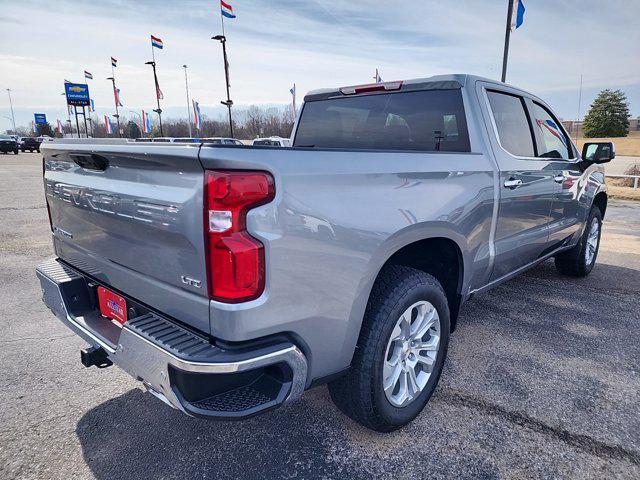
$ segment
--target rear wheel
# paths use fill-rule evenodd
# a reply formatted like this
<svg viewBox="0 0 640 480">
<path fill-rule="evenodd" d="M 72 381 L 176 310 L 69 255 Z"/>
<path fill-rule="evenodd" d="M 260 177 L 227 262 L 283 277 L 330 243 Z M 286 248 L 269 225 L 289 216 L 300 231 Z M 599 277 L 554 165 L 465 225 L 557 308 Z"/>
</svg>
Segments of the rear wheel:
<svg viewBox="0 0 640 480">
<path fill-rule="evenodd" d="M 334 402 L 345 414 L 368 428 L 382 432 L 392 431 L 409 423 L 420 413 L 433 393 L 440 376 L 448 347 L 450 320 L 447 298 L 440 284 L 434 277 L 416 269 L 402 266 L 387 266 L 381 273 L 374 286 L 366 311 L 359 340 L 349 373 L 330 383 L 329 390 Z"/>
<path fill-rule="evenodd" d="M 555 257 L 555 265 L 559 272 L 566 275 L 577 277 L 583 277 L 588 275 L 594 267 L 599 249 L 602 223 L 602 215 L 599 208 L 594 206 L 591 211 L 584 231 L 579 243 L 571 249 L 560 254 Z"/>
</svg>

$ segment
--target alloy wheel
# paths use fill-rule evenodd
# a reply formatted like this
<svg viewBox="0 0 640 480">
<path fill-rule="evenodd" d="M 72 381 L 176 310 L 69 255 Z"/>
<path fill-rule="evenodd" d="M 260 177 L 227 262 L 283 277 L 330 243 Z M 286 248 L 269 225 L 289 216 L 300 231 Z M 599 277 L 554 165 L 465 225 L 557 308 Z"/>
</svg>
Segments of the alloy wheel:
<svg viewBox="0 0 640 480">
<path fill-rule="evenodd" d="M 387 399 L 394 407 L 404 407 L 416 399 L 424 389 L 432 373 L 437 358 L 440 339 L 440 319 L 436 309 L 429 301 L 419 301 L 407 308 L 398 320 L 387 344 L 383 369 L 383 388 Z"/>
</svg>

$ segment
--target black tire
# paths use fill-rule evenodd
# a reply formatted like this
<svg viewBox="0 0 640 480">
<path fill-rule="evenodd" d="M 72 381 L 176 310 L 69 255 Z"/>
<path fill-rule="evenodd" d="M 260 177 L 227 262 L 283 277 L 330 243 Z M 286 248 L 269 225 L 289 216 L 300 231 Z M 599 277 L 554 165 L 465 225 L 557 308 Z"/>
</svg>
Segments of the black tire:
<svg viewBox="0 0 640 480">
<path fill-rule="evenodd" d="M 447 298 L 441 285 L 434 277 L 422 271 L 403 266 L 392 265 L 384 268 L 375 283 L 365 313 L 360 335 L 350 369 L 344 376 L 329 383 L 329 391 L 334 402 L 342 412 L 357 422 L 370 429 L 381 432 L 389 432 L 397 429 L 412 421 L 423 409 L 434 391 L 440 376 L 448 348 L 450 325 L 450 316 Z M 383 388 L 383 363 L 385 359 L 387 345 L 398 320 L 408 307 L 421 300 L 426 300 L 434 306 L 440 318 L 440 340 L 435 363 L 430 377 L 420 394 L 410 403 L 402 407 L 396 407 L 388 400 Z"/>
<path fill-rule="evenodd" d="M 558 271 L 565 275 L 576 277 L 585 277 L 591 272 L 596 262 L 599 249 L 602 226 L 602 214 L 599 208 L 594 205 L 591 210 L 583 233 L 578 244 L 571 249 L 561 253 L 555 257 L 555 265 Z M 588 236 L 594 222 L 598 222 L 599 226 L 598 231 L 598 240 L 593 257 L 590 262 L 587 262 L 586 253 Z"/>
<path fill-rule="evenodd" d="M 15 155 L 18 155 L 19 153 L 18 149 L 17 151 L 16 149 L 14 152 Z"/>
</svg>

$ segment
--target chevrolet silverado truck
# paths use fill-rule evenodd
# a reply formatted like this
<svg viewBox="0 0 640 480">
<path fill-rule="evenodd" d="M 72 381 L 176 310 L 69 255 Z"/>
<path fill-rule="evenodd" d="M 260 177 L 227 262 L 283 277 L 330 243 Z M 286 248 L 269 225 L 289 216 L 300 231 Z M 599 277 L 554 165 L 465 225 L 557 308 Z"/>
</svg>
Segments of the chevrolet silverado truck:
<svg viewBox="0 0 640 480">
<path fill-rule="evenodd" d="M 390 431 L 407 424 L 422 411 L 437 385 L 462 303 L 551 257 L 562 274 L 579 277 L 588 275 L 595 263 L 608 200 L 602 164 L 615 157 L 612 143 L 587 143 L 580 154 L 551 109 L 542 99 L 512 86 L 479 77 L 461 74 L 313 91 L 308 94 L 294 127 L 291 148 L 188 144 L 153 144 L 128 141 L 71 139 L 42 144 L 45 195 L 56 257 L 36 267 L 45 303 L 56 316 L 90 345 L 80 353 L 84 366 L 120 366 L 163 402 L 190 415 L 212 419 L 242 419 L 296 400 L 310 387 L 325 383 L 339 409 L 356 421 L 376 431 Z"/>
</svg>

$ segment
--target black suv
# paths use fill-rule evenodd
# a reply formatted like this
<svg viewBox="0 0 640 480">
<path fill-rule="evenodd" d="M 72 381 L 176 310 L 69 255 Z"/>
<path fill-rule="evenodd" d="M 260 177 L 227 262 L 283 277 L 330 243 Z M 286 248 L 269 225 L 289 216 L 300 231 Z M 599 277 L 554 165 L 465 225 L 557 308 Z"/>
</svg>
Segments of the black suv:
<svg viewBox="0 0 640 480">
<path fill-rule="evenodd" d="M 23 153 L 27 150 L 31 152 L 35 151 L 40 152 L 40 142 L 34 137 L 24 137 L 21 140 L 20 149 Z"/>
<path fill-rule="evenodd" d="M 7 153 L 12 152 L 17 155 L 19 150 L 17 141 L 12 137 L 8 135 L 0 135 L 0 152 Z"/>
</svg>

